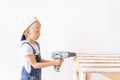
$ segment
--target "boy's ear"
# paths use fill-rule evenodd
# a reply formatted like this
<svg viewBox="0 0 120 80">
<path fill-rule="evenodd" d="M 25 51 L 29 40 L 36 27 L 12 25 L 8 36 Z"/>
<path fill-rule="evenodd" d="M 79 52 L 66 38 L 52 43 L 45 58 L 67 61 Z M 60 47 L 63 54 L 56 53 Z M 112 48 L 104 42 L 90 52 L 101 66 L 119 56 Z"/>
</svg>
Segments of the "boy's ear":
<svg viewBox="0 0 120 80">
<path fill-rule="evenodd" d="M 29 34 L 29 30 L 27 28 L 24 32 L 24 36 L 25 35 Z"/>
</svg>

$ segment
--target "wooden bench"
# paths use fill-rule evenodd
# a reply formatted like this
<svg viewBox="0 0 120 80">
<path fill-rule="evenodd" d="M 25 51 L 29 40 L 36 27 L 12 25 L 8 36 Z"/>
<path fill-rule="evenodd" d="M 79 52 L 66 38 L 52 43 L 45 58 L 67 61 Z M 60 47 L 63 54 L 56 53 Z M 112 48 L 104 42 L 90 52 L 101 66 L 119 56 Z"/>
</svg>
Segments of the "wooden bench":
<svg viewBox="0 0 120 80">
<path fill-rule="evenodd" d="M 76 74 L 77 72 L 76 77 L 77 77 L 76 80 L 86 80 L 86 74 L 89 73 L 102 73 L 106 72 L 104 73 L 115 72 L 120 72 L 120 54 L 78 54 L 77 57 L 76 61 L 75 59 L 76 63 Z"/>
</svg>

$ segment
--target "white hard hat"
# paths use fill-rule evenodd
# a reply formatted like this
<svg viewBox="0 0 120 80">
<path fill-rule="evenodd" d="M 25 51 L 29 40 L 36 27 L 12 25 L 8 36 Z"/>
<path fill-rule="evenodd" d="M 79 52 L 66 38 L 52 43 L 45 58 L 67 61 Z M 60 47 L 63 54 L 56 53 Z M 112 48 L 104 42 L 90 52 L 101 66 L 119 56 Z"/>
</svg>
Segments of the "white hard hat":
<svg viewBox="0 0 120 80">
<path fill-rule="evenodd" d="M 25 38 L 24 31 L 29 27 L 35 22 L 39 20 L 35 17 L 27 17 L 27 18 L 23 20 L 21 27 L 22 27 L 21 34 L 22 32 L 21 41 L 24 40 L 25 40 Z"/>
</svg>

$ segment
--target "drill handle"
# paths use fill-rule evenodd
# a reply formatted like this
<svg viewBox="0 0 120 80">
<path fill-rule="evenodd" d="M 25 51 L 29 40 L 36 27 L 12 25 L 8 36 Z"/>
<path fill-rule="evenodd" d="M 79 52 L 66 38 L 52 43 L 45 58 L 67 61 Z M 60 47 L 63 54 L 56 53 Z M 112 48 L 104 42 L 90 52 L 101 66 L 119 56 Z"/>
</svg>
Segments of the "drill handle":
<svg viewBox="0 0 120 80">
<path fill-rule="evenodd" d="M 54 69 L 56 72 L 60 72 L 60 67 L 61 66 L 57 65 L 55 67 L 54 65 Z M 64 60 L 62 59 L 64 58 L 60 57 L 61 60 Z"/>
<path fill-rule="evenodd" d="M 54 66 L 54 70 L 57 72 L 60 72 L 60 69 L 58 65 L 56 66 Z"/>
</svg>

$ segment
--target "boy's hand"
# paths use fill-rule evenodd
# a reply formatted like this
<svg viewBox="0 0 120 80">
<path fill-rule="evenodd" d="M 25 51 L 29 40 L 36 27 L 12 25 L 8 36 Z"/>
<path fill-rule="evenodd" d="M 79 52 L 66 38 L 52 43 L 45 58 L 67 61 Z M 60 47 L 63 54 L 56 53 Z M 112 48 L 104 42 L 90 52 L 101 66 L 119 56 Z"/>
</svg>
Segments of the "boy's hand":
<svg viewBox="0 0 120 80">
<path fill-rule="evenodd" d="M 61 59 L 55 59 L 57 60 L 53 60 L 54 66 L 57 65 L 61 66 L 60 65 L 62 64 L 63 60 Z"/>
</svg>

